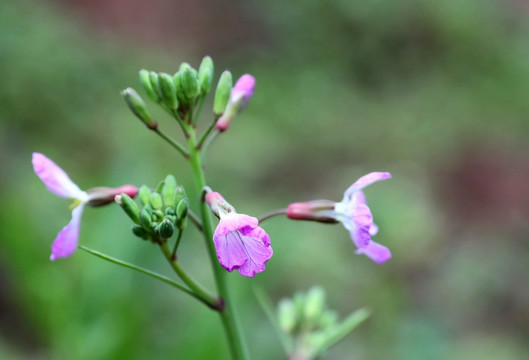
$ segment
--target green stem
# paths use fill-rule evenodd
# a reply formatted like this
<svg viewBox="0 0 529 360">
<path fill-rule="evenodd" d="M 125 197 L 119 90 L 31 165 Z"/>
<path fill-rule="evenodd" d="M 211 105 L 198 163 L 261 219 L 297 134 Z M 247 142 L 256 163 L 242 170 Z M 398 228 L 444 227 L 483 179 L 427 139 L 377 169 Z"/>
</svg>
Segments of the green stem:
<svg viewBox="0 0 529 360">
<path fill-rule="evenodd" d="M 200 115 L 205 100 L 206 94 L 202 95 L 199 101 L 198 107 L 196 112 L 192 121 L 194 127 L 196 127 L 196 124 Z"/>
<path fill-rule="evenodd" d="M 181 266 L 176 259 L 172 258 L 172 253 L 166 241 L 161 241 L 159 245 L 162 251 L 170 265 L 175 272 L 186 285 L 207 305 L 211 308 L 218 311 L 222 308 L 222 302 L 217 298 L 211 294 L 201 285 L 189 275 L 187 273 Z"/>
<path fill-rule="evenodd" d="M 199 151 L 201 149 L 203 145 L 205 140 L 207 139 L 209 135 L 213 130 L 218 119 L 217 115 L 213 121 L 208 128 L 201 137 L 196 147 Z"/>
<path fill-rule="evenodd" d="M 228 340 L 232 356 L 234 360 L 245 360 L 249 359 L 249 354 L 244 340 L 242 331 L 234 310 L 226 280 L 227 272 L 221 266 L 218 261 L 213 241 L 213 226 L 211 220 L 209 208 L 205 202 L 201 201 L 200 206 L 203 228 L 203 233 L 214 274 L 219 294 L 225 305 L 224 309 L 219 312 Z M 189 144 L 189 148 L 190 156 L 189 161 L 194 175 L 197 192 L 200 194 L 206 185 L 205 177 L 199 152 L 196 147 L 196 135 L 193 128 L 190 133 Z"/>
<path fill-rule="evenodd" d="M 173 250 L 171 256 L 172 259 L 177 257 L 176 255 L 178 247 L 182 237 L 183 231 L 184 230 L 178 230 L 178 233 L 176 241 L 174 245 Z"/>
<path fill-rule="evenodd" d="M 209 136 L 205 142 L 202 147 L 202 162 L 204 162 L 206 157 L 207 152 L 209 148 L 212 143 L 220 133 L 220 131 L 219 130 L 215 130 L 211 136 Z"/>
<path fill-rule="evenodd" d="M 203 226 L 201 222 L 201 221 L 196 214 L 189 209 L 187 215 L 192 222 L 194 223 L 198 230 L 202 232 L 203 230 Z"/>
<path fill-rule="evenodd" d="M 185 158 L 189 158 L 189 154 L 185 148 L 177 142 L 168 136 L 159 129 L 158 128 L 153 130 L 155 132 L 167 142 L 171 145 L 182 154 Z"/>
<path fill-rule="evenodd" d="M 80 244 L 79 248 L 87 252 L 100 258 L 113 263 L 124 267 L 129 268 L 152 277 L 162 281 L 202 301 L 204 301 L 199 296 L 183 286 L 177 283 L 171 279 L 165 276 L 144 268 L 135 265 L 118 259 L 97 251 L 81 245 Z"/>
</svg>

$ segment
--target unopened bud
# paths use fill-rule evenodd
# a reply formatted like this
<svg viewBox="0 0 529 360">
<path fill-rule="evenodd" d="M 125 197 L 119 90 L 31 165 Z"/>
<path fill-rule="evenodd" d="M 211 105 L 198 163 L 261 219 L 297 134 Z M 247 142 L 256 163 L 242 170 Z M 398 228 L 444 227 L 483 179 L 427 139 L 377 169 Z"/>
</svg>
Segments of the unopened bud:
<svg viewBox="0 0 529 360">
<path fill-rule="evenodd" d="M 297 322 L 297 313 L 294 304 L 290 299 L 284 299 L 279 302 L 278 307 L 278 316 L 279 324 L 282 330 L 287 334 L 292 332 L 296 328 Z"/>
<path fill-rule="evenodd" d="M 129 108 L 149 129 L 154 130 L 157 128 L 157 123 L 152 117 L 148 111 L 144 102 L 134 89 L 129 87 L 121 92 Z"/>
<path fill-rule="evenodd" d="M 152 229 L 152 216 L 151 214 L 145 206 L 140 212 L 139 215 L 140 221 L 143 227 L 147 230 L 151 231 Z"/>
<path fill-rule="evenodd" d="M 223 114 L 225 110 L 229 100 L 232 87 L 233 86 L 231 73 L 227 70 L 221 74 L 215 93 L 215 96 L 213 110 L 215 116 L 219 117 Z"/>
<path fill-rule="evenodd" d="M 143 205 L 146 205 L 150 203 L 150 197 L 151 191 L 147 186 L 143 185 L 142 185 L 139 190 L 139 196 L 140 200 Z"/>
<path fill-rule="evenodd" d="M 158 79 L 161 95 L 162 93 L 162 98 L 164 102 L 170 109 L 175 110 L 178 108 L 178 103 L 175 84 L 174 86 L 173 78 L 169 75 L 165 73 L 161 73 L 158 75 Z"/>
<path fill-rule="evenodd" d="M 304 314 L 308 321 L 313 324 L 317 322 L 324 310 L 325 298 L 325 291 L 320 287 L 314 287 L 310 289 L 305 298 Z"/>
<path fill-rule="evenodd" d="M 188 199 L 183 199 L 178 203 L 177 207 L 176 212 L 178 219 L 184 219 L 187 215 L 189 204 L 189 203 Z"/>
<path fill-rule="evenodd" d="M 295 220 L 305 220 L 321 222 L 326 223 L 336 223 L 338 222 L 335 218 L 331 216 L 333 210 L 335 206 L 335 202 L 328 200 L 313 200 L 315 201 L 303 202 L 295 203 L 288 205 L 286 214 L 288 218 Z"/>
<path fill-rule="evenodd" d="M 175 192 L 175 204 L 177 204 L 183 199 L 187 198 L 187 196 L 184 188 L 182 187 L 184 186 L 178 185 Z"/>
<path fill-rule="evenodd" d="M 160 100 L 154 90 L 151 83 L 150 78 L 149 71 L 143 69 L 139 71 L 139 81 L 146 94 L 154 101 L 157 102 Z"/>
<path fill-rule="evenodd" d="M 241 76 L 231 91 L 228 103 L 221 117 L 217 122 L 215 126 L 216 130 L 225 131 L 227 129 L 235 115 L 244 108 L 254 92 L 255 86 L 255 78 L 248 74 Z"/>
<path fill-rule="evenodd" d="M 197 71 L 188 64 L 184 62 L 180 68 L 181 78 L 181 85 L 185 95 L 187 99 L 192 100 L 200 93 L 200 86 Z"/>
<path fill-rule="evenodd" d="M 167 239 L 168 239 L 173 235 L 174 231 L 174 225 L 168 219 L 164 219 L 160 224 L 157 229 L 158 233 L 162 238 Z"/>
<path fill-rule="evenodd" d="M 173 175 L 168 175 L 165 179 L 164 184 L 161 191 L 161 195 L 163 200 L 164 207 L 169 208 L 175 208 L 176 205 L 175 200 L 175 195 L 177 184 L 176 180 Z"/>
<path fill-rule="evenodd" d="M 162 198 L 160 194 L 156 192 L 154 192 L 150 194 L 150 203 L 155 210 L 161 210 L 163 206 L 163 203 Z"/>
<path fill-rule="evenodd" d="M 89 206 L 95 207 L 109 204 L 115 201 L 116 196 L 124 193 L 128 195 L 133 198 L 137 195 L 138 191 L 137 187 L 133 185 L 124 185 L 118 188 L 100 187 L 94 188 L 87 190 L 89 197 L 87 204 Z"/>
<path fill-rule="evenodd" d="M 138 224 L 140 223 L 140 219 L 139 215 L 140 211 L 138 206 L 134 200 L 131 197 L 124 193 L 122 193 L 119 197 L 119 202 L 117 201 L 123 209 L 128 216 L 136 223 Z"/>
<path fill-rule="evenodd" d="M 211 57 L 205 56 L 202 61 L 200 65 L 198 73 L 198 77 L 202 94 L 207 94 L 211 89 L 213 80 L 214 66 Z"/>
<path fill-rule="evenodd" d="M 142 226 L 138 225 L 133 225 L 131 231 L 132 229 L 133 234 L 136 236 L 146 240 L 150 238 L 149 234 Z"/>
<path fill-rule="evenodd" d="M 150 71 L 149 74 L 149 78 L 151 85 L 152 88 L 158 100 L 156 101 L 159 101 L 164 98 L 163 97 L 163 96 L 160 89 L 158 77 L 157 73 L 153 71 Z"/>
</svg>

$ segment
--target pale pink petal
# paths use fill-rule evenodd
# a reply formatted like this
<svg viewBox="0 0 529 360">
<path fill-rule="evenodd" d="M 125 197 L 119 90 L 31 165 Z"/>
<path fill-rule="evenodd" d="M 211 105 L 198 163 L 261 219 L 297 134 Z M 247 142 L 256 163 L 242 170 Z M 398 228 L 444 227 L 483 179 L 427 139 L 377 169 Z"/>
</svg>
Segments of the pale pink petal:
<svg viewBox="0 0 529 360">
<path fill-rule="evenodd" d="M 240 96 L 244 96 L 243 106 L 247 103 L 253 94 L 255 89 L 256 80 L 253 76 L 248 74 L 243 74 L 238 80 L 234 86 L 231 93 L 232 101 L 236 101 Z"/>
<path fill-rule="evenodd" d="M 379 181 L 391 178 L 391 174 L 388 172 L 373 172 L 365 175 L 360 178 L 346 190 L 344 195 L 346 198 L 352 196 L 353 193 L 362 189 L 367 186 Z"/>
<path fill-rule="evenodd" d="M 372 223 L 370 228 L 369 232 L 371 236 L 375 236 L 378 232 L 379 228 L 378 227 L 375 223 Z"/>
<path fill-rule="evenodd" d="M 87 200 L 87 194 L 83 191 L 74 183 L 71 180 L 65 172 L 51 160 L 44 155 L 39 153 L 33 153 L 32 161 L 35 172 L 45 184 L 48 190 L 59 196 L 66 198 L 74 198 L 83 201 Z"/>
<path fill-rule="evenodd" d="M 355 252 L 358 254 L 363 254 L 367 256 L 377 263 L 383 263 L 391 258 L 391 253 L 388 248 L 373 241 L 371 241 L 367 247 L 360 248 Z"/>
<path fill-rule="evenodd" d="M 72 211 L 72 218 L 69 224 L 62 229 L 58 234 L 55 240 L 52 245 L 52 252 L 50 258 L 52 261 L 58 258 L 63 258 L 71 256 L 77 248 L 80 226 L 80 219 L 84 206 L 80 205 Z"/>
<path fill-rule="evenodd" d="M 368 206 L 362 203 L 358 203 L 352 210 L 349 220 L 352 222 L 344 225 L 350 232 L 351 237 L 358 248 L 362 248 L 368 246 L 370 242 L 371 238 L 370 229 L 373 223 L 373 220 L 371 212 Z"/>
<path fill-rule="evenodd" d="M 226 234 L 220 234 L 216 231 L 213 238 L 218 260 L 223 267 L 230 272 L 242 265 L 247 261 L 247 255 L 240 233 L 237 231 L 233 231 Z"/>
</svg>

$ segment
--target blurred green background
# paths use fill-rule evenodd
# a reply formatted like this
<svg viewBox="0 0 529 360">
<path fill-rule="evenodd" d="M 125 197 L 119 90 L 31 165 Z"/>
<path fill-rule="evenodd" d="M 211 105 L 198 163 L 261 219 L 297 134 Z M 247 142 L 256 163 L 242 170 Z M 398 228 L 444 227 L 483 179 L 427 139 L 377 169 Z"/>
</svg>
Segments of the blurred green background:
<svg viewBox="0 0 529 360">
<path fill-rule="evenodd" d="M 283 359 L 278 338 L 252 293 L 253 286 L 262 287 L 274 302 L 318 283 L 327 289 L 329 304 L 343 316 L 364 305 L 372 309 L 374 316 L 328 353 L 328 359 L 529 359 L 529 98 L 529 3 L 519 0 L 242 1 L 47 1 L 0 1 L 0 68 L 3 74 L 0 89 L 0 182 L 0 359 L 228 359 L 220 322 L 211 311 L 168 286 L 80 252 L 70 259 L 49 262 L 50 242 L 69 219 L 68 202 L 47 192 L 30 165 L 32 151 L 42 152 L 58 163 L 81 188 L 128 183 L 154 185 L 169 172 L 192 190 L 192 180 L 183 160 L 130 114 L 118 92 L 129 85 L 138 88 L 137 71 L 142 68 L 173 73 L 184 60 L 197 67 L 203 55 L 212 55 L 218 74 L 228 67 L 236 78 L 247 71 L 257 78 L 257 90 L 247 109 L 213 145 L 208 162 L 208 182 L 243 213 L 258 215 L 294 202 L 322 198 L 341 200 L 344 189 L 360 176 L 371 171 L 391 171 L 394 179 L 368 187 L 366 194 L 380 231 L 375 240 L 390 247 L 394 257 L 381 267 L 354 253 L 355 249 L 343 227 L 273 218 L 264 224 L 273 241 L 274 255 L 265 272 L 250 280 L 233 273 L 229 277 L 254 359 Z M 130 222 L 116 205 L 84 212 L 80 243 L 170 275 L 170 270 L 155 248 L 130 235 Z M 183 243 L 181 261 L 199 278 L 212 287 L 205 249 L 197 233 L 190 232 Z M 162 128 L 177 135 L 177 126 L 157 112 Z M 207 103 L 201 125 L 210 121 Z"/>
</svg>

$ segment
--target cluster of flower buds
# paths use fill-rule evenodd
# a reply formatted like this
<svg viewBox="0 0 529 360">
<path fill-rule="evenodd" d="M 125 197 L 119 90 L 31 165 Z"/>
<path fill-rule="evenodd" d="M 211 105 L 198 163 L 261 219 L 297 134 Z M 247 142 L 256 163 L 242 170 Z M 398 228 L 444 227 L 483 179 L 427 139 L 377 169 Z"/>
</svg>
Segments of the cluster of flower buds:
<svg viewBox="0 0 529 360">
<path fill-rule="evenodd" d="M 142 206 L 141 208 L 131 197 L 124 193 L 116 197 L 116 202 L 118 202 L 126 213 L 135 223 L 132 227 L 132 232 L 137 236 L 145 240 L 149 240 L 153 242 L 159 242 L 170 238 L 176 229 L 182 230 L 186 225 L 186 221 L 189 203 L 184 188 L 178 184 L 172 175 L 168 175 L 158 186 L 154 191 L 144 185 L 140 187 L 138 196 Z"/>
<path fill-rule="evenodd" d="M 320 358 L 328 348 L 335 344 L 348 334 L 369 316 L 369 312 L 365 309 L 361 309 L 354 312 L 342 322 L 338 322 L 338 317 L 336 312 L 327 308 L 325 302 L 325 291 L 320 287 L 313 287 L 306 293 L 296 293 L 293 299 L 284 299 L 279 302 L 277 313 L 279 326 L 283 332 L 287 337 L 286 345 L 291 359 L 304 359 L 308 360 Z"/>
</svg>

